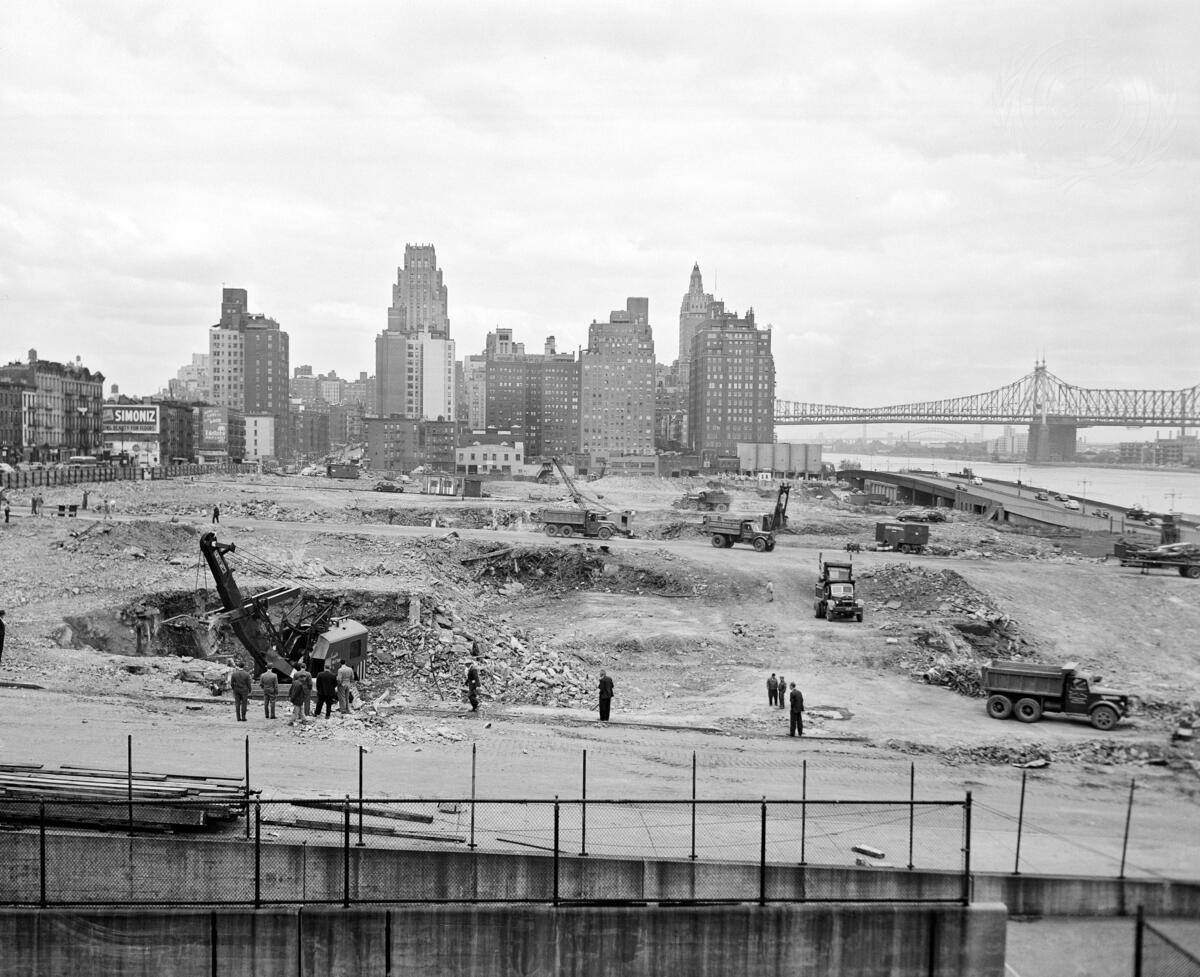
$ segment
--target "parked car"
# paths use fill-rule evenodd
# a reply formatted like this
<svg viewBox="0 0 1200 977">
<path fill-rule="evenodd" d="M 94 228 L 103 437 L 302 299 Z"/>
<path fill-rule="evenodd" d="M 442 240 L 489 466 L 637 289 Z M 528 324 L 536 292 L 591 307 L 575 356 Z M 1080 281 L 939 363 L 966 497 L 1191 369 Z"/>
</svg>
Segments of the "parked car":
<svg viewBox="0 0 1200 977">
<path fill-rule="evenodd" d="M 1049 501 L 1049 495 L 1044 492 L 1038 492 L 1035 497 L 1036 500 L 1041 501 Z"/>
<path fill-rule="evenodd" d="M 937 509 L 906 509 L 897 514 L 895 518 L 900 521 L 923 522 L 941 522 L 946 521 L 946 515 Z"/>
<path fill-rule="evenodd" d="M 1055 500 L 1059 502 L 1066 502 L 1070 500 L 1070 497 L 1064 494 L 1059 493 L 1054 496 Z"/>
</svg>

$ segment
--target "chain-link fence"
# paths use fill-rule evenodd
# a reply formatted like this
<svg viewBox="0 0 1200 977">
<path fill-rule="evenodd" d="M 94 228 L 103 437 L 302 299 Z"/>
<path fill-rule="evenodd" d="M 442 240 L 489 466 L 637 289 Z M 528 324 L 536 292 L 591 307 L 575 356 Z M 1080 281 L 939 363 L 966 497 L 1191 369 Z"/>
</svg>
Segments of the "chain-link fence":
<svg viewBox="0 0 1200 977">
<path fill-rule="evenodd" d="M 1188 950 L 1178 941 L 1154 924 L 1145 919 L 1142 907 L 1138 906 L 1136 929 L 1134 977 L 1200 977 L 1200 948 Z"/>
<path fill-rule="evenodd" d="M 0 834 L 0 905 L 186 905 L 424 902 L 663 903 L 823 901 L 968 902 L 970 802 L 775 801 L 327 799 L 266 800 L 250 797 L 214 800 L 5 800 L 0 806 L 0 822 L 14 829 Z"/>
</svg>

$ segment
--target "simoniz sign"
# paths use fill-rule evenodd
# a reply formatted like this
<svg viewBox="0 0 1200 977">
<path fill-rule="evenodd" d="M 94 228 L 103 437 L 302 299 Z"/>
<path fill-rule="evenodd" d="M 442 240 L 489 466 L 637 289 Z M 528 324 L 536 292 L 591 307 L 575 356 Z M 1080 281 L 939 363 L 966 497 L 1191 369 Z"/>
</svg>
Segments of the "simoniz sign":
<svg viewBox="0 0 1200 977">
<path fill-rule="evenodd" d="M 103 410 L 103 425 L 106 433 L 159 433 L 159 405 L 135 405 L 133 406 L 105 406 Z"/>
</svg>

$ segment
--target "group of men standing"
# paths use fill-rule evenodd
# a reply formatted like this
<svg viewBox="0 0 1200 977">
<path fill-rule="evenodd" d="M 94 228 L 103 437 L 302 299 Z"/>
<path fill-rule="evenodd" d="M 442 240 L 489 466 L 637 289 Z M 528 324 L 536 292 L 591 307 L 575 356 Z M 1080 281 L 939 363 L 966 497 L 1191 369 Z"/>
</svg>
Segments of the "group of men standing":
<svg viewBox="0 0 1200 977">
<path fill-rule="evenodd" d="M 781 708 L 788 707 L 790 716 L 789 736 L 803 736 L 803 723 L 804 701 L 802 693 L 796 686 L 794 682 L 788 684 L 783 676 L 772 673 L 767 680 L 768 704 Z"/>
<path fill-rule="evenodd" d="M 350 714 L 353 697 L 354 670 L 343 661 L 336 672 L 329 668 L 318 671 L 315 681 L 312 675 L 302 664 L 293 675 L 288 692 L 288 699 L 293 708 L 291 724 L 307 722 L 312 712 L 311 695 L 315 687 L 317 695 L 315 712 L 318 717 L 324 706 L 326 719 L 330 717 L 333 703 L 337 701 L 339 713 Z M 248 704 L 253 685 L 250 674 L 239 665 L 230 675 L 230 686 L 233 691 L 236 721 L 247 721 Z M 276 719 L 276 702 L 279 690 L 278 674 L 268 668 L 258 679 L 263 696 L 265 719 Z"/>
</svg>

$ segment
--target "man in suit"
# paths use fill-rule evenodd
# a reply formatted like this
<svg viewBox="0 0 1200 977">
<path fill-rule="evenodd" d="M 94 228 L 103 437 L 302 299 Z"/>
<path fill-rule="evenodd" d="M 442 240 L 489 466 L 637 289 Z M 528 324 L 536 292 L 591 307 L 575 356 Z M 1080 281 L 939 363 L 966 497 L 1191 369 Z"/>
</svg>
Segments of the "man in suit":
<svg viewBox="0 0 1200 977">
<path fill-rule="evenodd" d="M 804 702 L 802 694 L 793 681 L 790 685 L 789 699 L 790 707 L 790 727 L 789 736 L 803 736 L 803 720 Z"/>
<path fill-rule="evenodd" d="M 610 714 L 611 701 L 613 697 L 614 682 L 603 669 L 600 673 L 599 686 L 599 713 L 601 722 L 608 722 Z"/>
</svg>

